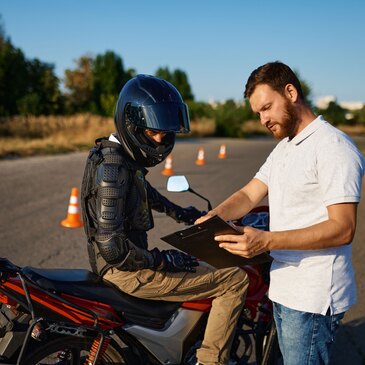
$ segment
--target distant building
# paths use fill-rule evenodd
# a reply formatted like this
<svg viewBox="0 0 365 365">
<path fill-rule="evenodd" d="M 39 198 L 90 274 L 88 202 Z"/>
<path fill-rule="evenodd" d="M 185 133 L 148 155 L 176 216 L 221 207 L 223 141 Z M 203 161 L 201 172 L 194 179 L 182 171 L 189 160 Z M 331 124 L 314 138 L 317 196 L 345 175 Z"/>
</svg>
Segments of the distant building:
<svg viewBox="0 0 365 365">
<path fill-rule="evenodd" d="M 337 102 L 337 98 L 334 96 L 325 96 L 318 98 L 316 104 L 317 108 L 322 109 L 327 109 L 330 102 Z"/>
<path fill-rule="evenodd" d="M 329 104 L 332 102 L 338 103 L 342 108 L 351 111 L 362 109 L 365 104 L 364 102 L 354 101 L 348 101 L 338 102 L 336 97 L 334 96 L 324 96 L 317 99 L 316 106 L 320 109 L 327 109 Z"/>
<path fill-rule="evenodd" d="M 362 109 L 365 104 L 364 102 L 351 102 L 343 101 L 345 102 L 340 102 L 339 105 L 343 108 L 348 110 L 351 111 Z"/>
<path fill-rule="evenodd" d="M 216 109 L 218 107 L 219 103 L 220 102 L 215 101 L 213 98 L 209 98 L 208 100 L 208 104 L 211 106 L 212 106 L 213 109 Z"/>
</svg>

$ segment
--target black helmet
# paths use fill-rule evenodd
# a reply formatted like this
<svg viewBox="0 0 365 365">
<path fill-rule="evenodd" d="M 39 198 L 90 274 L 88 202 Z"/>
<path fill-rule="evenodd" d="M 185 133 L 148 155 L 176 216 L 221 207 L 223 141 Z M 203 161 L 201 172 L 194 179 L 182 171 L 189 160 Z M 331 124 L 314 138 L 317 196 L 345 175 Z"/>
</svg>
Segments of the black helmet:
<svg viewBox="0 0 365 365">
<path fill-rule="evenodd" d="M 125 149 L 134 160 L 144 167 L 153 166 L 163 161 L 171 152 L 174 146 L 176 133 L 186 133 L 190 131 L 190 127 L 188 111 L 187 107 L 178 91 L 173 85 L 166 81 L 149 75 L 138 75 L 128 81 L 120 92 L 116 107 L 114 120 L 119 139 Z M 157 131 L 165 132 L 166 134 L 160 143 L 153 140 L 144 133 L 146 129 Z"/>
</svg>

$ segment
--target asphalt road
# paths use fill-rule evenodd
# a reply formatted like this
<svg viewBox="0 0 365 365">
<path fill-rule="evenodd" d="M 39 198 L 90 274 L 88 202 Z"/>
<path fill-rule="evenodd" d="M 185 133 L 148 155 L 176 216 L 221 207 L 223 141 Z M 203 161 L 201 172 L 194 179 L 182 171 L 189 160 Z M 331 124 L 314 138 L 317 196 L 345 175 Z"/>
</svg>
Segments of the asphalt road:
<svg viewBox="0 0 365 365">
<path fill-rule="evenodd" d="M 0 256 L 5 256 L 20 266 L 76 268 L 89 268 L 85 244 L 85 236 L 82 228 L 73 229 L 61 227 L 59 222 L 66 217 L 71 188 L 80 186 L 87 153 L 74 153 L 62 155 L 0 161 L 0 194 L 1 198 L 0 221 Z M 275 141 L 268 139 L 240 140 L 222 139 L 183 140 L 176 144 L 173 155 L 173 167 L 175 174 L 187 176 L 191 186 L 194 190 L 210 199 L 213 206 L 219 203 L 250 180 L 275 145 Z M 358 219 L 358 227 L 353 246 L 353 262 L 355 267 L 358 292 L 358 303 L 346 315 L 336 341 L 332 364 L 365 365 L 365 272 L 363 268 L 365 260 L 365 205 L 364 200 L 359 204 Z M 182 206 L 194 205 L 203 210 L 207 209 L 204 201 L 190 193 L 166 193 L 167 178 L 160 173 L 164 168 L 163 164 L 150 169 L 147 179 L 162 193 Z M 150 246 L 166 247 L 167 245 L 158 238 L 182 227 L 161 214 L 154 214 L 155 227 L 149 234 Z M 206 164 L 200 167 L 195 164 L 199 147 L 204 147 Z M 227 145 L 227 160 L 221 160 L 217 158 L 219 147 L 223 142 Z M 365 193 L 363 185 L 363 198 Z"/>
</svg>

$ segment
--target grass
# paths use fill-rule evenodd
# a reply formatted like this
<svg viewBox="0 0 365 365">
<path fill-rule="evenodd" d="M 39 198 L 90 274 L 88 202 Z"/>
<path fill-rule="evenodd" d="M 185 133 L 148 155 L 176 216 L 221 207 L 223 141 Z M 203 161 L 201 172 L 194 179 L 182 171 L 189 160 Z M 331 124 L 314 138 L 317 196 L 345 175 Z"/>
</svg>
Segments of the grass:
<svg viewBox="0 0 365 365">
<path fill-rule="evenodd" d="M 21 157 L 37 155 L 56 154 L 68 152 L 89 150 L 93 145 L 96 138 L 103 136 L 108 136 L 115 130 L 113 119 L 89 114 L 77 114 L 79 115 L 67 116 L 14 117 L 12 118 L 0 119 L 0 158 Z M 215 132 L 215 123 L 214 119 L 202 118 L 191 122 L 191 137 L 200 137 L 213 136 Z M 365 126 L 340 126 L 340 128 L 350 135 L 355 137 L 355 140 L 362 152 L 365 153 Z M 248 121 L 242 124 L 242 132 L 247 136 L 269 134 L 269 132 L 256 121 Z"/>
<path fill-rule="evenodd" d="M 61 116 L 38 117 L 40 118 L 31 117 L 27 118 L 16 117 L 0 122 L 0 132 L 2 136 L 0 139 L 0 158 L 17 156 L 20 157 L 44 154 L 55 154 L 67 152 L 88 150 L 93 145 L 96 138 L 103 136 L 107 136 L 114 131 L 114 124 L 112 118 L 107 118 L 86 114 L 81 114 L 67 117 Z"/>
<path fill-rule="evenodd" d="M 108 136 L 115 131 L 113 118 L 102 117 L 89 114 L 80 114 L 71 116 L 64 116 L 16 117 L 4 119 L 0 119 L 0 158 L 22 157 L 38 155 L 43 155 L 56 154 L 75 151 L 87 151 L 93 146 L 95 139 L 104 136 Z M 190 136 L 210 136 L 214 135 L 215 129 L 215 123 L 213 119 L 203 118 L 198 121 L 192 121 L 191 126 L 192 132 Z"/>
</svg>

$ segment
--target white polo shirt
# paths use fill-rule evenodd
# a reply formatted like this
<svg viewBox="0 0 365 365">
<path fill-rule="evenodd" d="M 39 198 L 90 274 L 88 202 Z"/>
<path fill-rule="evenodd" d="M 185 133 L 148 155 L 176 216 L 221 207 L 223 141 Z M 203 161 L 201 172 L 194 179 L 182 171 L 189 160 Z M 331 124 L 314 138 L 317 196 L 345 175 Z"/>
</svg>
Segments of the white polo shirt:
<svg viewBox="0 0 365 365">
<path fill-rule="evenodd" d="M 279 142 L 255 177 L 268 185 L 270 213 L 270 231 L 280 231 L 298 229 L 308 227 L 328 219 L 327 206 L 339 203 L 359 202 L 362 182 L 365 166 L 364 158 L 348 136 L 332 126 L 319 116 L 302 131 L 291 140 L 287 138 Z M 351 256 L 352 244 L 334 248 L 318 250 L 278 250 L 270 252 L 274 259 L 271 269 L 269 297 L 274 301 L 293 309 L 308 312 L 325 314 L 329 306 L 332 314 L 344 312 L 356 302 L 356 291 Z"/>
</svg>

